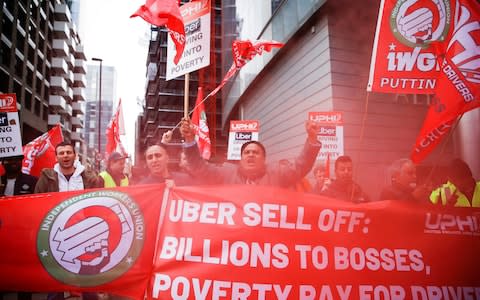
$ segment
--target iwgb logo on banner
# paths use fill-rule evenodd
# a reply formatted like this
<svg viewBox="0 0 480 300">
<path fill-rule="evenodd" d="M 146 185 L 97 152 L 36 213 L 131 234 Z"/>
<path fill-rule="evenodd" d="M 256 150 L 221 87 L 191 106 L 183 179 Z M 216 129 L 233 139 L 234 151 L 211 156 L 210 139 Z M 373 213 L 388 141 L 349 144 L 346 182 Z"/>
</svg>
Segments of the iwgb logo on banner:
<svg viewBox="0 0 480 300">
<path fill-rule="evenodd" d="M 125 193 L 110 191 L 99 191 L 80 195 L 67 199 L 48 212 L 42 222 L 38 233 L 37 248 L 41 262 L 47 271 L 58 280 L 67 284 L 84 287 L 100 285 L 111 281 L 125 273 L 133 264 L 139 255 L 142 248 L 145 235 L 144 228 L 145 221 L 137 204 Z"/>
</svg>

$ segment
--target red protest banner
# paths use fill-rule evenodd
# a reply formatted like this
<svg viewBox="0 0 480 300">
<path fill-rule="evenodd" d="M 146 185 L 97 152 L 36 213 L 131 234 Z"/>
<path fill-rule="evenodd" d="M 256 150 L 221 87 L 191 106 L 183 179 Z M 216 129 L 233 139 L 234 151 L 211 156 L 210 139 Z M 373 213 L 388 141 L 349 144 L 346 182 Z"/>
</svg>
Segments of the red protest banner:
<svg viewBox="0 0 480 300">
<path fill-rule="evenodd" d="M 367 90 L 378 92 L 412 94 L 432 94 L 436 86 L 439 68 L 437 63 L 435 51 L 430 45 L 432 41 L 445 41 L 451 26 L 450 17 L 455 11 L 451 0 L 428 1 L 408 1 L 382 0 L 380 7 L 376 33 L 373 48 L 369 80 Z"/>
<path fill-rule="evenodd" d="M 177 188 L 171 191 L 160 215 L 160 231 L 152 276 L 147 295 L 148 299 L 420 299 L 441 299 L 478 298 L 480 294 L 479 260 L 480 242 L 480 210 L 417 205 L 399 201 L 384 201 L 357 205 L 317 196 L 268 187 L 252 186 L 215 186 L 206 188 L 194 187 Z"/>
<path fill-rule="evenodd" d="M 157 223 L 163 189 L 162 184 L 138 188 L 122 188 L 42 194 L 4 198 L 0 198 L 0 291 L 23 291 L 46 292 L 71 291 L 99 291 L 141 299 L 145 292 L 151 268 L 157 229 Z"/>
</svg>

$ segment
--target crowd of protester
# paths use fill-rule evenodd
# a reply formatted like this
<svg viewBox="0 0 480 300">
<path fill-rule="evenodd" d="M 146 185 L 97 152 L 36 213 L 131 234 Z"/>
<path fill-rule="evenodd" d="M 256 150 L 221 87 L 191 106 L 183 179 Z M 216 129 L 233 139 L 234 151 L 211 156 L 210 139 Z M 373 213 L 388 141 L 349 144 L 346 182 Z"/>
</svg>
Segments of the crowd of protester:
<svg viewBox="0 0 480 300">
<path fill-rule="evenodd" d="M 125 175 L 125 165 L 128 157 L 116 152 L 111 153 L 106 161 L 106 169 L 98 174 L 86 169 L 77 159 L 74 146 L 66 141 L 56 145 L 56 163 L 53 168 L 43 170 L 38 178 L 22 173 L 22 156 L 3 158 L 2 163 L 5 170 L 0 183 L 0 197 L 36 193 L 53 192 L 95 188 L 161 183 L 166 182 L 168 187 L 203 184 L 232 184 L 269 185 L 322 195 L 327 197 L 359 203 L 377 200 L 401 200 L 421 203 L 429 201 L 434 204 L 480 207 L 480 183 L 475 180 L 469 166 L 459 158 L 453 159 L 447 169 L 447 177 L 440 185 L 434 186 L 430 182 L 418 184 L 416 166 L 411 160 L 404 158 L 394 161 L 388 169 L 388 185 L 384 187 L 377 199 L 371 198 L 353 178 L 354 164 L 350 156 L 338 156 L 334 163 L 334 176 L 328 176 L 328 166 L 321 162 L 315 166 L 318 154 L 321 150 L 321 144 L 317 139 L 317 128 L 314 122 L 309 121 L 305 122 L 306 139 L 303 147 L 297 157 L 291 161 L 286 159 L 267 163 L 267 152 L 263 144 L 257 141 L 249 141 L 242 145 L 239 163 L 214 164 L 204 160 L 200 155 L 195 140 L 195 129 L 188 118 L 181 122 L 180 131 L 184 140 L 182 151 L 175 153 L 179 162 L 177 170 L 170 170 L 169 146 L 172 135 L 171 131 L 165 132 L 161 142 L 149 146 L 144 153 L 145 169 L 135 168 L 130 176 Z M 307 178 L 311 171 L 313 182 Z"/>
<path fill-rule="evenodd" d="M 188 118 L 181 122 L 180 131 L 184 140 L 183 147 L 179 154 L 179 171 L 169 171 L 170 156 L 167 149 L 172 136 L 171 130 L 165 133 L 160 143 L 149 146 L 144 153 L 146 172 L 140 172 L 137 168 L 130 179 L 124 172 L 127 157 L 117 152 L 111 153 L 107 159 L 106 170 L 98 174 L 86 169 L 77 159 L 74 146 L 66 141 L 58 144 L 55 149 L 57 163 L 50 169 L 43 169 L 39 178 L 21 173 L 23 156 L 3 158 L 5 173 L 1 178 L 0 197 L 37 193 L 56 192 L 145 184 L 166 183 L 167 187 L 204 184 L 229 184 L 268 185 L 297 190 L 355 203 L 362 203 L 377 200 L 394 200 L 467 207 L 480 207 L 480 181 L 475 180 L 468 165 L 460 159 L 453 159 L 447 169 L 447 179 L 438 186 L 427 183 L 418 184 L 416 165 L 409 159 L 399 159 L 392 163 L 388 171 L 390 184 L 382 188 L 379 199 L 373 199 L 366 194 L 359 184 L 353 180 L 353 160 L 348 156 L 341 156 L 335 159 L 333 178 L 329 178 L 326 165 L 321 163 L 316 166 L 317 156 L 321 149 L 321 144 L 317 139 L 317 125 L 310 120 L 305 123 L 306 138 L 303 148 L 294 160 L 283 160 L 267 163 L 267 152 L 263 144 L 257 141 L 249 141 L 242 145 L 240 161 L 236 164 L 227 163 L 220 165 L 210 163 L 201 158 L 195 140 L 195 130 Z M 102 299 L 110 296 L 96 293 L 82 293 L 82 299 Z M 48 300 L 66 299 L 63 292 L 48 294 Z M 30 293 L 19 293 L 18 299 L 32 299 Z M 312 184 L 307 178 L 312 169 L 314 180 Z M 0 294 L 0 300 L 4 297 Z"/>
</svg>

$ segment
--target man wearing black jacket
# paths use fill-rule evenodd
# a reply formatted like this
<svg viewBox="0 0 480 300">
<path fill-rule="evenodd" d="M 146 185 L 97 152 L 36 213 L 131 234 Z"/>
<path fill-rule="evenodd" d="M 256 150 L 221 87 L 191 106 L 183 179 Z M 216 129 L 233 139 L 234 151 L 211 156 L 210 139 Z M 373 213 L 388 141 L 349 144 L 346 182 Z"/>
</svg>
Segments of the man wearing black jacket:
<svg viewBox="0 0 480 300">
<path fill-rule="evenodd" d="M 22 166 L 23 155 L 19 156 L 4 158 L 2 163 L 4 167 L 5 171 L 5 175 L 1 177 L 0 192 L 0 196 L 10 196 L 31 194 L 34 192 L 35 186 L 37 182 L 37 178 L 35 177 L 21 172 Z"/>
</svg>

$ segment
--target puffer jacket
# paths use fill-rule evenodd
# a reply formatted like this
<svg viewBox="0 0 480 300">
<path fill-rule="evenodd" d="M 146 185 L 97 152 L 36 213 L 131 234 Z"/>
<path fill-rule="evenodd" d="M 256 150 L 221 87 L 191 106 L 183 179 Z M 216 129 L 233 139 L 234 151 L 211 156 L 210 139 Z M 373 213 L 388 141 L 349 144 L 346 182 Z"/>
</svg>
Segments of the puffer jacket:
<svg viewBox="0 0 480 300">
<path fill-rule="evenodd" d="M 102 187 L 99 183 L 98 177 L 95 173 L 84 170 L 86 169 L 77 160 L 74 165 L 75 167 L 75 171 L 71 178 L 67 181 L 64 175 L 60 171 L 58 163 L 56 163 L 53 169 L 43 169 L 40 176 L 35 189 L 35 193 L 57 192 L 62 191 L 69 191 L 86 189 Z"/>
</svg>

